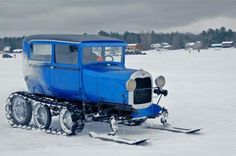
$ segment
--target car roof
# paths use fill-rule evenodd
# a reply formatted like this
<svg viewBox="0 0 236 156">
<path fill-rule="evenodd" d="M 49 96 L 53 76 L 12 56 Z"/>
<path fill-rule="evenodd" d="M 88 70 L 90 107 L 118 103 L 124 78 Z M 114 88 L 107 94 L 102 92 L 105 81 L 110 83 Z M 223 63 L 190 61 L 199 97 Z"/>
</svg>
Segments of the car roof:
<svg viewBox="0 0 236 156">
<path fill-rule="evenodd" d="M 33 35 L 25 37 L 24 41 L 27 42 L 29 42 L 33 40 L 44 40 L 51 41 L 49 40 L 56 41 L 75 42 L 123 42 L 124 44 L 124 41 L 117 39 L 109 37 L 107 37 L 96 35 L 87 35 L 69 34 L 41 34 L 39 35 Z"/>
</svg>

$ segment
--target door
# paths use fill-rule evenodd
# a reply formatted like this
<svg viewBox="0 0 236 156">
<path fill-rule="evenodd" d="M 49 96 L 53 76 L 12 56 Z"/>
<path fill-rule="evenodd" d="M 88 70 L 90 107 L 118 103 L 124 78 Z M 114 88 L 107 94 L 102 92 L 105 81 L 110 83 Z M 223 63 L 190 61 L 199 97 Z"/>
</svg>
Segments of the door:
<svg viewBox="0 0 236 156">
<path fill-rule="evenodd" d="M 54 44 L 53 49 L 53 58 L 54 56 L 53 64 L 51 67 L 53 89 L 53 93 L 58 97 L 62 99 L 65 99 L 70 101 L 79 100 L 81 99 L 81 95 L 79 90 L 80 88 L 80 71 L 78 59 L 78 45 L 72 44 L 65 44 L 59 43 L 61 44 Z"/>
</svg>

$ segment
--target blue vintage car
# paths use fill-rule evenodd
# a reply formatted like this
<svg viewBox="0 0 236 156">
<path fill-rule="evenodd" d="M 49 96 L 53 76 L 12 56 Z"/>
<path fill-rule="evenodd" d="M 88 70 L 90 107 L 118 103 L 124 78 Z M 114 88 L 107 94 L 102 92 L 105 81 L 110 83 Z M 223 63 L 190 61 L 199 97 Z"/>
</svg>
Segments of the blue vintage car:
<svg viewBox="0 0 236 156">
<path fill-rule="evenodd" d="M 24 78 L 29 92 L 15 92 L 9 97 L 6 109 L 10 113 L 9 118 L 11 125 L 29 125 L 31 122 L 31 115 L 34 120 L 34 124 L 41 129 L 49 129 L 52 116 L 59 115 L 59 119 L 60 125 L 63 131 L 69 134 L 74 134 L 78 131 L 83 129 L 85 121 L 106 121 L 111 122 L 112 130 L 116 132 L 114 124 L 114 120 L 131 125 L 137 125 L 142 123 L 148 118 L 155 118 L 162 114 L 165 109 L 152 101 L 153 90 L 158 95 L 167 95 L 167 91 L 162 89 L 166 81 L 162 75 L 155 80 L 157 86 L 154 88 L 152 75 L 144 70 L 129 69 L 125 67 L 125 50 L 127 45 L 124 41 L 112 38 L 95 35 L 33 35 L 25 38 L 23 42 Z"/>
</svg>

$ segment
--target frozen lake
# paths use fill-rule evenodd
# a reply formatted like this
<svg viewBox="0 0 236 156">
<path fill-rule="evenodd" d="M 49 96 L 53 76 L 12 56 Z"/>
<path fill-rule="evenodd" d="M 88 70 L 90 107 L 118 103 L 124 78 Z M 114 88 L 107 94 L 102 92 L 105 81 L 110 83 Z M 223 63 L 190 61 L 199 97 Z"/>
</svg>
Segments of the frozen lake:
<svg viewBox="0 0 236 156">
<path fill-rule="evenodd" d="M 120 130 L 119 135 L 131 138 L 146 137 L 150 138 L 147 144 L 136 146 L 131 146 L 98 140 L 90 138 L 87 134 L 90 130 L 102 132 L 106 132 L 110 130 L 108 124 L 89 123 L 85 128 L 83 133 L 78 136 L 70 137 L 51 135 L 36 131 L 30 131 L 11 128 L 7 122 L 4 109 L 6 97 L 12 92 L 26 89 L 22 74 L 21 58 L 18 54 L 16 59 L 4 59 L 0 58 L 0 147 L 0 155 L 78 155 L 118 155 L 133 155 L 137 156 L 152 155 L 166 156 L 173 155 L 200 156 L 198 155 L 215 156 L 232 156 L 236 154 L 236 109 L 235 105 L 236 97 L 236 49 L 225 49 L 217 50 L 210 49 L 199 52 L 195 51 L 190 52 L 183 50 L 157 52 L 153 51 L 147 51 L 147 55 L 127 56 L 126 62 L 126 66 L 130 68 L 143 69 L 150 72 L 154 78 L 160 75 L 164 75 L 167 81 L 165 88 L 169 90 L 169 95 L 160 102 L 164 106 L 169 110 L 170 122 L 177 126 L 197 128 L 204 128 L 200 134 L 194 135 L 179 134 L 157 130 L 146 129 L 143 127 L 134 127 L 120 126 Z M 148 122 L 160 122 L 157 119 Z"/>
</svg>

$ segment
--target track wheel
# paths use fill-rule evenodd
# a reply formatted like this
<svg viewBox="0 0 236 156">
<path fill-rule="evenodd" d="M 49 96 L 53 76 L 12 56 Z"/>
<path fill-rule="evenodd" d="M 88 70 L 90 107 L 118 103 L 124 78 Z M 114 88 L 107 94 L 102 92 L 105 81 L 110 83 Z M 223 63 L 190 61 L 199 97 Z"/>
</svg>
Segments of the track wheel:
<svg viewBox="0 0 236 156">
<path fill-rule="evenodd" d="M 52 116 L 51 115 L 50 108 L 48 106 L 40 104 L 41 103 L 37 103 L 34 107 L 33 109 L 33 113 L 34 123 L 35 123 L 37 127 L 46 129 L 49 128 L 50 124 L 51 124 L 51 120 Z"/>
<path fill-rule="evenodd" d="M 82 131 L 84 127 L 84 120 L 77 115 L 74 114 L 69 111 L 69 110 L 65 108 L 60 111 L 59 119 L 60 125 L 63 131 L 68 135 L 76 135 L 77 133 Z"/>
<path fill-rule="evenodd" d="M 9 105 L 10 115 L 11 117 L 13 122 L 18 125 L 28 125 L 30 123 L 32 116 L 32 106 L 30 102 L 27 99 L 20 96 L 15 96 L 17 95 L 13 96 L 11 100 L 10 101 L 10 107 Z"/>
</svg>

